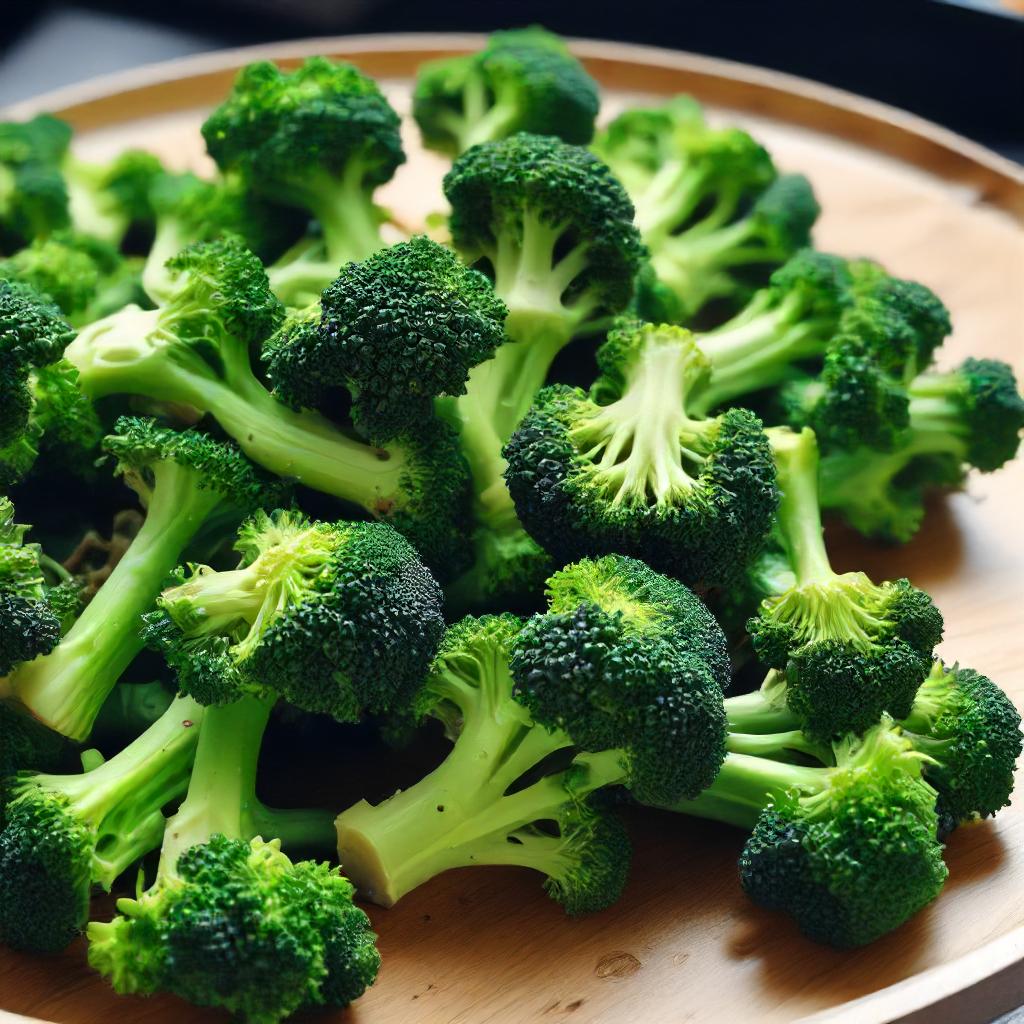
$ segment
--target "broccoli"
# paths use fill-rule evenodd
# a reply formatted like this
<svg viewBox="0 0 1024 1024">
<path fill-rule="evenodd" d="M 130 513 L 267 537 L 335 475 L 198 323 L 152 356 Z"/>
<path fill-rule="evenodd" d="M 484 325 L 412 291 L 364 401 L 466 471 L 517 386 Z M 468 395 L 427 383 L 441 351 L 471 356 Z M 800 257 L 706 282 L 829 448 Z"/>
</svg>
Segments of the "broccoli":
<svg viewBox="0 0 1024 1024">
<path fill-rule="evenodd" d="M 138 633 L 138 617 L 152 606 L 166 577 L 177 564 L 184 549 L 202 525 L 220 521 L 236 522 L 256 507 L 278 505 L 285 490 L 279 481 L 265 479 L 234 448 L 193 430 L 178 432 L 156 426 L 152 421 L 124 418 L 117 421 L 115 435 L 105 438 L 104 447 L 117 461 L 117 470 L 139 495 L 148 512 L 141 530 L 99 591 L 57 645 L 14 667 L 2 682 L 44 725 L 74 740 L 84 740 L 112 688 L 143 645 Z M 5 631 L 0 648 L 12 643 Z"/>
<path fill-rule="evenodd" d="M 71 126 L 45 113 L 25 122 L 0 122 L 0 251 L 11 253 L 29 243 L 69 224 L 67 188 L 59 165 L 67 150 L 71 135 Z"/>
<path fill-rule="evenodd" d="M 620 321 L 597 354 L 601 375 L 588 393 L 558 384 L 545 388 L 503 452 L 508 462 L 508 486 L 523 525 L 557 560 L 614 551 L 635 555 L 688 583 L 723 584 L 737 577 L 763 546 L 777 503 L 772 453 L 760 420 L 748 410 L 731 409 L 713 418 L 692 411 L 692 395 L 699 392 L 709 367 L 692 334 L 681 327 Z"/>
<path fill-rule="evenodd" d="M 358 888 L 372 901 L 388 906 L 436 874 L 461 865 L 524 865 L 547 875 L 546 889 L 571 915 L 602 909 L 617 900 L 628 873 L 629 845 L 618 821 L 600 807 L 598 790 L 623 784 L 640 799 L 659 802 L 669 793 L 694 795 L 712 780 L 724 754 L 725 721 L 719 672 L 725 657 L 724 638 L 698 600 L 684 588 L 629 559 L 613 558 L 569 567 L 551 581 L 552 609 L 525 622 L 510 614 L 464 619 L 448 630 L 431 673 L 411 705 L 416 714 L 440 719 L 454 743 L 446 760 L 427 777 L 375 807 L 363 801 L 343 812 L 337 820 L 339 856 Z"/>
<path fill-rule="evenodd" d="M 270 62 L 259 62 L 243 67 L 227 100 L 205 121 L 202 130 L 209 153 L 225 174 L 237 173 L 248 188 L 274 203 L 297 207 L 315 218 L 322 233 L 322 244 L 302 248 L 270 269 L 274 292 L 292 307 L 308 304 L 336 277 L 341 266 L 350 261 L 361 261 L 384 246 L 380 231 L 381 215 L 373 201 L 374 189 L 388 181 L 405 158 L 401 144 L 399 118 L 374 82 L 349 64 L 312 56 L 292 72 L 283 72 Z"/>
<path fill-rule="evenodd" d="M 200 564 L 177 570 L 175 584 L 159 595 L 157 611 L 146 616 L 143 635 L 176 672 L 180 690 L 207 704 L 227 704 L 246 694 L 261 696 L 277 693 L 302 710 L 330 714 L 340 721 L 358 721 L 364 710 L 378 714 L 404 704 L 425 675 L 444 630 L 440 589 L 407 541 L 384 523 L 312 523 L 298 512 L 278 511 L 271 516 L 258 512 L 241 526 L 235 547 L 242 557 L 239 569 L 217 572 Z"/>
<path fill-rule="evenodd" d="M 166 173 L 153 180 L 148 197 L 156 218 L 154 239 L 145 260 L 142 282 L 148 296 L 159 305 L 174 297 L 174 280 L 166 265 L 179 251 L 194 243 L 214 240 L 226 234 L 238 235 L 264 263 L 277 258 L 294 238 L 296 231 L 288 210 L 274 207 L 256 196 L 236 179 L 208 181 L 186 172 L 179 174 Z"/>
<path fill-rule="evenodd" d="M 219 1007 L 249 1024 L 275 1024 L 303 1007 L 344 1007 L 374 981 L 380 961 L 366 914 L 352 904 L 353 885 L 326 864 L 290 860 L 280 847 L 316 848 L 333 837 L 329 814 L 309 811 L 270 811 L 255 796 L 257 757 L 272 701 L 246 698 L 234 704 L 205 710 L 191 780 L 184 803 L 167 823 L 156 880 L 147 891 L 117 901 L 118 915 L 113 921 L 89 923 L 89 961 L 122 994 L 148 995 L 164 990 L 201 1006 Z"/>
<path fill-rule="evenodd" d="M 591 141 L 600 100 L 597 85 L 559 37 L 537 26 L 491 34 L 480 52 L 423 63 L 419 68 L 413 99 L 413 113 L 426 147 L 455 157 L 477 144 L 496 141 L 521 131 L 557 137 L 569 143 L 584 145 Z"/>
<path fill-rule="evenodd" d="M 729 752 L 715 781 L 693 800 L 674 803 L 671 809 L 729 823 L 752 830 L 739 860 L 742 889 L 760 906 L 787 911 L 810 939 L 843 948 L 863 945 L 898 927 L 937 896 L 947 876 L 938 833 L 937 794 L 924 775 L 930 759 L 917 751 L 888 716 L 861 736 L 851 735 L 832 743 L 834 766 L 810 766 L 784 763 L 772 758 Z"/>
<path fill-rule="evenodd" d="M 164 832 L 163 806 L 185 794 L 203 708 L 187 697 L 178 697 L 158 721 L 114 758 L 83 774 L 65 775 L 22 772 L 6 780 L 0 837 L 0 942 L 19 949 L 53 953 L 65 947 L 87 922 L 92 885 L 99 885 L 109 891 L 115 879 L 139 858 L 160 845 Z"/>
<path fill-rule="evenodd" d="M 301 369 L 309 367 L 304 394 L 317 392 L 333 398 L 328 382 L 349 383 L 361 414 L 382 421 L 401 416 L 404 396 L 421 397 L 418 374 L 429 368 L 433 381 L 444 379 L 454 387 L 460 373 L 500 332 L 499 310 L 468 273 L 462 279 L 441 248 L 421 240 L 394 247 L 372 260 L 371 272 L 353 271 L 345 279 L 361 292 L 333 293 L 320 318 L 303 313 L 288 319 L 271 293 L 261 263 L 234 238 L 189 246 L 168 263 L 176 282 L 174 299 L 152 312 L 130 307 L 83 330 L 67 350 L 67 358 L 79 369 L 82 389 L 93 398 L 113 393 L 142 395 L 160 402 L 182 404 L 210 414 L 252 460 L 270 471 L 360 507 L 372 517 L 386 520 L 411 538 L 430 565 L 453 572 L 462 553 L 461 520 L 468 495 L 466 470 L 451 428 L 429 416 L 379 447 L 311 410 L 295 410 L 269 392 L 253 370 L 251 351 L 280 326 L 280 333 L 268 346 L 268 359 L 283 388 L 302 390 Z M 467 303 L 457 321 L 460 334 L 447 321 L 454 291 Z M 416 288 L 431 275 L 431 260 L 438 276 L 438 286 L 417 298 Z M 392 359 L 373 359 L 360 340 L 387 350 Z M 402 341 L 401 356 L 394 352 L 396 335 Z M 348 325 L 364 333 L 349 338 Z M 422 340 L 433 336 L 437 348 Z"/>
<path fill-rule="evenodd" d="M 905 580 L 875 584 L 862 572 L 838 574 L 831 567 L 824 544 L 817 495 L 818 455 L 813 431 L 770 430 L 782 497 L 776 526 L 796 578 L 793 586 L 765 600 L 747 626 L 754 648 L 763 663 L 784 673 L 778 679 L 786 702 L 811 737 L 826 739 L 868 729 L 886 712 L 899 719 L 908 715 L 918 688 L 932 666 L 933 650 L 942 637 L 942 617 L 928 596 Z"/>
<path fill-rule="evenodd" d="M 785 261 L 808 237 L 819 210 L 808 181 L 798 174 L 779 179 L 769 155 L 748 133 L 736 128 L 713 128 L 706 123 L 699 105 L 688 96 L 678 96 L 656 108 L 627 110 L 614 119 L 595 139 L 594 149 L 623 183 L 636 207 L 636 219 L 656 276 L 672 295 L 674 319 L 687 319 L 697 313 L 712 298 L 726 298 L 737 304 L 749 296 L 750 267 L 766 269 Z"/>
<path fill-rule="evenodd" d="M 442 415 L 457 425 L 473 479 L 475 511 L 474 566 L 450 591 L 465 605 L 505 603 L 538 586 L 551 564 L 522 530 L 503 479 L 505 464 L 501 451 L 547 378 L 553 359 L 576 334 L 585 333 L 624 308 L 629 303 L 642 254 L 629 199 L 604 165 L 584 149 L 550 138 L 522 133 L 502 141 L 475 146 L 457 160 L 445 179 L 445 193 L 452 206 L 452 238 L 464 259 L 492 276 L 497 294 L 508 308 L 507 341 L 470 373 L 467 394 L 441 404 Z"/>
<path fill-rule="evenodd" d="M 16 702 L 0 700 L 0 789 L 2 789 L 4 777 L 19 771 L 31 771 L 50 772 L 62 770 L 72 759 L 73 747 L 65 738 L 41 725 Z M 6 625 L 0 618 L 0 631 L 6 630 Z"/>
<path fill-rule="evenodd" d="M 994 815 L 1010 803 L 1015 765 L 1022 749 L 1021 716 L 1007 695 L 987 677 L 971 669 L 955 665 L 950 668 L 937 660 L 916 695 L 910 714 L 899 723 L 914 748 L 927 756 L 923 769 L 924 778 L 940 793 L 938 808 L 941 817 L 953 824 Z"/>
<path fill-rule="evenodd" d="M 336 417 L 334 392 L 344 390 L 354 426 L 367 437 L 385 442 L 430 416 L 432 398 L 437 395 L 463 395 L 471 368 L 492 356 L 504 339 L 503 325 L 507 310 L 485 276 L 460 264 L 452 252 L 421 235 L 345 267 L 320 298 L 319 317 L 305 316 L 267 341 L 261 358 L 276 395 L 294 409 L 312 408 Z"/>
<path fill-rule="evenodd" d="M 916 533 L 924 514 L 924 497 L 930 489 L 962 487 L 969 466 L 984 472 L 994 472 L 1016 455 L 1024 422 L 1024 403 L 1011 368 L 1005 363 L 984 359 L 967 359 L 959 368 L 946 372 L 925 372 L 912 380 L 907 389 L 909 404 L 908 427 L 896 434 L 895 449 L 881 454 L 865 446 L 826 451 L 821 462 L 821 503 L 825 509 L 838 511 L 859 533 L 901 543 L 908 540 Z"/>
</svg>

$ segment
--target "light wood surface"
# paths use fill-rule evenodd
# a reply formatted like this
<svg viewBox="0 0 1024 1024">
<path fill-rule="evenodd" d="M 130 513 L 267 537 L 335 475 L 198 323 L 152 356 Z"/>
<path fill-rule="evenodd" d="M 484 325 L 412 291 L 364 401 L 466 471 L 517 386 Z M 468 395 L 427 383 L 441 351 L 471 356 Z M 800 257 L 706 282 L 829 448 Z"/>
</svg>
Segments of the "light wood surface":
<svg viewBox="0 0 1024 1024">
<path fill-rule="evenodd" d="M 619 906 L 581 921 L 570 921 L 541 893 L 537 877 L 525 871 L 494 869 L 456 872 L 434 880 L 389 911 L 369 908 L 385 962 L 378 983 L 350 1012 L 329 1019 L 372 1024 L 513 1024 L 562 1020 L 578 1024 L 657 1024 L 682 1021 L 789 1021 L 805 1016 L 846 1024 L 904 1019 L 934 1022 L 986 1020 L 1024 999 L 1024 809 L 1015 805 L 993 821 L 957 831 L 948 844 L 949 882 L 940 900 L 905 926 L 867 949 L 840 953 L 805 942 L 787 919 L 752 908 L 737 888 L 735 862 L 743 837 L 733 830 L 652 812 L 631 814 L 636 853 L 632 879 Z M 785 76 L 684 54 L 601 43 L 579 43 L 577 49 L 606 88 L 604 115 L 644 97 L 689 90 L 710 106 L 713 118 L 746 125 L 771 149 L 782 169 L 808 173 L 825 209 L 815 236 L 820 248 L 881 259 L 893 271 L 934 287 L 952 309 L 956 331 L 939 357 L 948 366 L 971 354 L 1006 358 L 1024 376 L 1024 240 L 1018 218 L 1024 206 L 1019 169 L 981 148 L 903 113 Z M 942 654 L 993 676 L 1024 706 L 1024 465 L 1019 463 L 993 476 L 972 478 L 966 492 L 935 503 L 920 536 L 902 549 L 871 547 L 838 529 L 830 535 L 837 562 L 882 578 L 906 575 L 932 593 L 947 621 Z M 313 51 L 349 58 L 381 78 L 397 107 L 408 110 L 408 75 L 422 58 L 477 45 L 472 37 L 380 37 L 310 42 L 206 56 L 62 91 L 16 108 L 19 116 L 44 108 L 63 113 L 78 127 L 83 155 L 104 155 L 126 144 L 150 146 L 177 167 L 206 168 L 198 127 L 205 110 L 222 96 L 237 65 L 261 55 L 291 61 Z M 224 1019 L 167 998 L 120 1000 L 88 972 L 81 942 L 59 957 L 35 958 L 0 952 L 0 1021 L 21 1020 L 3 1010 L 61 1024 L 206 1022 Z M 419 150 L 412 130 L 406 135 L 410 160 L 380 197 L 411 225 L 438 206 L 443 162 Z"/>
</svg>

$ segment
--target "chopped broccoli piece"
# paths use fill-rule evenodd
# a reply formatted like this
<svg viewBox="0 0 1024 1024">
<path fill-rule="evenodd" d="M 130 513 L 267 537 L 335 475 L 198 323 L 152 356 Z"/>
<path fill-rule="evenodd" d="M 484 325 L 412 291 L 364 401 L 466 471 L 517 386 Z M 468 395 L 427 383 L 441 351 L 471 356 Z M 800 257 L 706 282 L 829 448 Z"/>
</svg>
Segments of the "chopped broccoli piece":
<svg viewBox="0 0 1024 1024">
<path fill-rule="evenodd" d="M 164 990 L 201 1006 L 219 1007 L 252 1024 L 275 1024 L 303 1007 L 344 1007 L 374 981 L 380 961 L 366 914 L 352 904 L 353 885 L 326 864 L 288 859 L 281 846 L 315 847 L 334 838 L 330 814 L 312 811 L 271 811 L 256 800 L 255 787 L 257 756 L 272 702 L 246 698 L 234 704 L 205 710 L 188 795 L 166 828 L 156 881 L 137 897 L 118 899 L 119 916 L 109 922 L 90 922 L 88 929 L 90 963 L 121 993 L 148 995 Z"/>
<path fill-rule="evenodd" d="M 109 891 L 115 879 L 140 857 L 161 845 L 165 821 L 161 808 L 185 793 L 203 709 L 187 697 L 179 697 L 158 721 L 114 758 L 81 775 L 20 773 L 6 780 L 0 840 L 0 941 L 14 948 L 53 953 L 65 947 L 87 922 L 91 889 L 96 884 Z"/>
<path fill-rule="evenodd" d="M 692 334 L 679 327 L 621 321 L 597 355 L 602 374 L 588 393 L 556 384 L 544 390 L 503 453 L 509 462 L 508 485 L 523 525 L 557 560 L 616 551 L 635 555 L 689 583 L 722 584 L 736 578 L 759 551 L 770 529 L 777 501 L 771 450 L 760 420 L 747 410 L 733 409 L 711 418 L 693 410 L 693 394 L 699 395 L 709 367 Z"/>
<path fill-rule="evenodd" d="M 558 137 L 569 143 L 584 145 L 591 141 L 599 105 L 597 85 L 559 37 L 535 25 L 525 29 L 496 32 L 490 35 L 484 48 L 476 53 L 427 62 L 419 68 L 413 99 L 413 113 L 426 147 L 455 157 L 477 144 L 496 141 L 518 132 Z"/>
</svg>

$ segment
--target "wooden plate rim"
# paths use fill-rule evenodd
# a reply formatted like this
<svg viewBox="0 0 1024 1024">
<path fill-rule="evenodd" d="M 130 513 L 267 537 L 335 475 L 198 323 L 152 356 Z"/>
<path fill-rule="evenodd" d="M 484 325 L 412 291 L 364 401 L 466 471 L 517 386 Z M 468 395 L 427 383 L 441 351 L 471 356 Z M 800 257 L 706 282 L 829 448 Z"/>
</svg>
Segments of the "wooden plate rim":
<svg viewBox="0 0 1024 1024">
<path fill-rule="evenodd" d="M 602 83 L 622 89 L 663 92 L 694 91 L 707 101 L 807 127 L 881 151 L 944 178 L 975 187 L 980 200 L 1005 210 L 1024 223 L 1024 168 L 978 143 L 906 111 L 807 79 L 768 69 L 687 52 L 602 40 L 573 39 L 570 46 Z M 4 118 L 23 118 L 45 111 L 64 116 L 80 129 L 95 129 L 124 119 L 123 104 L 129 98 L 140 112 L 153 99 L 170 110 L 183 106 L 181 94 L 165 87 L 221 77 L 254 60 L 271 59 L 288 64 L 317 53 L 352 59 L 374 75 L 409 76 L 422 60 L 478 49 L 485 36 L 467 33 L 406 33 L 314 38 L 223 50 L 141 66 L 50 91 L 3 108 Z M 803 1018 L 806 1024 L 854 1024 L 867 1019 L 879 1022 L 927 1020 L 931 1024 L 989 1019 L 1024 1002 L 1024 926 L 986 945 L 886 988 Z M 54 1024 L 41 1019 L 0 1010 L 0 1024 Z"/>
</svg>

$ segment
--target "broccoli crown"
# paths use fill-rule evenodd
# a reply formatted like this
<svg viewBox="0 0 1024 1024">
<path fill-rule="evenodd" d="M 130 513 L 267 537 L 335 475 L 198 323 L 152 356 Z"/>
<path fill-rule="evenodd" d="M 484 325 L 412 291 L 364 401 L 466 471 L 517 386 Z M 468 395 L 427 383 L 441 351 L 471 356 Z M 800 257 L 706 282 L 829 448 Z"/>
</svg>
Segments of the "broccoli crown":
<svg viewBox="0 0 1024 1024">
<path fill-rule="evenodd" d="M 240 528 L 236 548 L 242 556 L 240 569 L 219 573 L 200 565 L 178 570 L 176 585 L 165 590 L 143 630 L 148 643 L 162 652 L 177 673 L 180 689 L 205 704 L 229 704 L 243 695 L 278 693 L 305 711 L 329 713 L 339 720 L 357 721 L 365 710 L 379 714 L 405 703 L 423 680 L 443 631 L 440 590 L 408 542 L 387 525 L 378 523 L 314 523 L 296 512 L 279 511 L 271 516 L 259 511 Z"/>
<path fill-rule="evenodd" d="M 73 330 L 63 317 L 59 308 L 46 297 L 27 284 L 0 279 L 0 446 L 8 444 L 24 429 L 28 421 L 32 404 L 28 381 L 30 368 L 51 364 L 60 358 L 64 349 L 74 336 Z"/>
<path fill-rule="evenodd" d="M 119 417 L 115 424 L 115 433 L 103 438 L 103 450 L 116 459 L 116 470 L 143 496 L 151 491 L 155 483 L 154 471 L 160 463 L 171 463 L 194 472 L 198 489 L 217 491 L 233 504 L 245 510 L 280 505 L 289 492 L 284 482 L 258 469 L 249 462 L 233 444 L 216 440 L 199 430 L 178 431 L 158 425 L 155 420 L 136 417 Z"/>
<path fill-rule="evenodd" d="M 34 371 L 32 378 L 32 391 L 34 402 L 31 418 L 35 427 L 41 432 L 41 447 L 54 463 L 81 473 L 83 467 L 72 465 L 80 459 L 94 458 L 103 434 L 101 422 L 93 405 L 78 388 L 78 371 L 65 359 Z"/>
<path fill-rule="evenodd" d="M 174 299 L 161 314 L 162 323 L 216 364 L 222 357 L 216 344 L 225 334 L 245 345 L 258 344 L 278 326 L 284 317 L 284 308 L 271 292 L 266 272 L 259 260 L 238 238 L 228 236 L 211 242 L 196 243 L 187 247 L 166 262 L 173 279 Z"/>
<path fill-rule="evenodd" d="M 71 126 L 49 115 L 40 115 L 28 121 L 0 123 L 0 240 L 7 251 L 11 251 L 68 224 L 68 198 L 66 186 L 59 165 L 67 150 L 71 136 Z"/>
<path fill-rule="evenodd" d="M 209 116 L 202 129 L 209 153 L 224 171 L 237 170 L 253 188 L 283 202 L 305 205 L 304 196 L 312 180 L 322 177 L 357 177 L 363 187 L 370 188 L 388 181 L 404 159 L 399 131 L 400 120 L 375 83 L 351 65 L 313 56 L 292 72 L 283 71 L 270 62 L 256 62 L 240 70 L 229 98 Z"/>
<path fill-rule="evenodd" d="M 644 638 L 669 640 L 680 650 L 702 658 L 723 691 L 729 686 L 731 671 L 726 640 L 719 625 L 701 600 L 682 583 L 656 572 L 638 559 L 620 555 L 608 555 L 597 559 L 584 559 L 561 569 L 549 578 L 546 590 L 550 612 L 557 614 L 573 613 L 584 604 L 612 615 L 621 615 L 621 626 L 629 634 Z"/>
<path fill-rule="evenodd" d="M 706 660 L 663 639 L 633 634 L 622 611 L 610 612 L 587 602 L 572 611 L 534 616 L 516 638 L 510 665 L 518 699 L 540 725 L 567 733 L 581 750 L 592 753 L 616 751 L 628 788 L 641 802 L 664 803 L 695 796 L 712 781 L 725 755 L 726 722 L 721 688 Z"/>
<path fill-rule="evenodd" d="M 616 551 L 633 555 L 687 582 L 725 583 L 737 576 L 762 546 L 778 501 L 770 449 L 759 418 L 747 410 L 731 409 L 711 420 L 690 420 L 671 397 L 672 382 L 662 377 L 663 394 L 651 394 L 648 402 L 627 397 L 609 406 L 599 405 L 579 390 L 556 384 L 542 390 L 503 453 L 509 464 L 506 479 L 520 519 L 533 537 L 559 561 Z"/>
<path fill-rule="evenodd" d="M 1022 747 L 1020 714 L 1005 693 L 989 678 L 973 670 L 955 665 L 948 669 L 938 660 L 919 691 L 909 716 L 900 723 L 916 749 L 929 756 L 923 768 L 924 776 L 939 793 L 939 813 L 957 822 L 993 815 L 1009 803 L 1014 783 L 1014 772 Z"/>
<path fill-rule="evenodd" d="M 794 789 L 765 808 L 740 857 L 740 877 L 744 890 L 760 906 L 788 911 L 809 938 L 840 947 L 862 946 L 898 926 L 937 896 L 948 874 L 936 834 L 935 791 L 921 778 L 921 758 L 888 722 L 883 722 L 864 737 L 852 737 L 836 747 L 837 767 L 829 771 L 826 788 L 808 795 Z"/>
<path fill-rule="evenodd" d="M 769 294 L 775 303 L 786 300 L 799 302 L 801 313 L 807 318 L 823 315 L 839 316 L 849 305 L 852 282 L 848 261 L 840 257 L 808 248 L 798 251 L 784 265 L 773 272 L 769 282 Z"/>
<path fill-rule="evenodd" d="M 908 714 L 921 681 L 931 663 L 933 649 L 942 637 L 942 616 L 929 597 L 904 579 L 876 585 L 863 573 L 847 573 L 822 582 L 799 583 L 779 596 L 767 598 L 746 625 L 756 652 L 765 665 L 785 672 L 787 705 L 800 717 L 807 734 L 826 739 L 849 732 L 862 732 L 878 721 L 883 711 L 900 718 Z"/>
<path fill-rule="evenodd" d="M 524 29 L 492 33 L 484 49 L 477 53 L 430 62 L 420 67 L 413 99 L 413 112 L 426 146 L 454 156 L 475 144 L 496 140 L 520 131 L 558 137 L 569 143 L 582 145 L 590 143 L 599 106 L 598 87 L 559 37 L 536 26 Z"/>
<path fill-rule="evenodd" d="M 3 829 L 0 833 L 0 941 L 14 948 L 39 952 L 55 952 L 64 948 L 75 936 L 88 914 L 92 863 L 93 837 L 87 824 L 72 812 L 69 801 L 60 795 L 25 784 L 27 776 L 14 776 L 7 786 Z"/>
<path fill-rule="evenodd" d="M 147 994 L 163 989 L 198 1005 L 220 1007 L 253 1024 L 276 1024 L 304 1006 L 345 1006 L 374 982 L 380 961 L 366 914 L 352 904 L 353 885 L 327 864 L 294 863 L 281 851 L 279 842 L 245 841 L 216 834 L 207 842 L 190 848 L 179 857 L 170 878 L 136 899 L 118 901 L 122 916 L 109 924 L 90 925 L 90 963 L 112 980 L 117 991 Z"/>
<path fill-rule="evenodd" d="M 755 236 L 760 235 L 768 245 L 769 249 L 776 248 L 789 254 L 809 245 L 811 230 L 821 211 L 811 185 L 803 174 L 786 174 L 778 177 L 756 198 L 749 215 L 755 226 Z"/>
<path fill-rule="evenodd" d="M 549 235 L 553 253 L 556 241 L 564 240 L 570 250 L 580 245 L 585 252 L 584 266 L 565 285 L 560 297 L 567 305 L 586 296 L 590 316 L 611 315 L 626 307 L 633 293 L 633 284 L 644 250 L 633 222 L 633 207 L 626 193 L 606 166 L 588 150 L 553 138 L 523 132 L 499 141 L 475 146 L 460 156 L 444 179 L 444 192 L 452 207 L 450 226 L 455 246 L 470 259 L 488 258 L 497 277 L 498 291 L 505 298 L 496 254 L 506 246 L 532 248 L 537 226 Z"/>
<path fill-rule="evenodd" d="M 108 194 L 115 208 L 124 215 L 130 224 L 152 220 L 153 208 L 150 201 L 150 187 L 165 173 L 161 161 L 152 153 L 137 149 L 129 149 L 123 151 L 102 168 L 99 187 Z"/>
<path fill-rule="evenodd" d="M 462 265 L 451 251 L 422 236 L 386 249 L 359 263 L 349 263 L 322 295 L 319 325 L 304 318 L 293 326 L 287 324 L 263 349 L 263 359 L 277 394 L 291 406 L 324 409 L 325 401 L 340 387 L 351 393 L 351 416 L 358 429 L 377 440 L 387 439 L 414 425 L 429 413 L 429 400 L 436 395 L 465 393 L 469 369 L 490 356 L 502 341 L 506 308 L 483 275 Z"/>
</svg>

